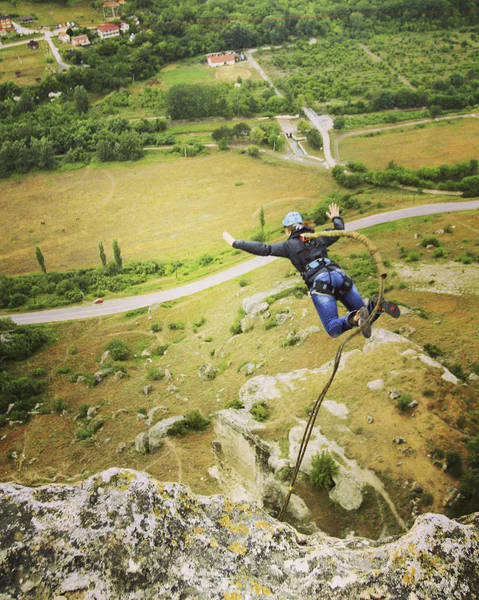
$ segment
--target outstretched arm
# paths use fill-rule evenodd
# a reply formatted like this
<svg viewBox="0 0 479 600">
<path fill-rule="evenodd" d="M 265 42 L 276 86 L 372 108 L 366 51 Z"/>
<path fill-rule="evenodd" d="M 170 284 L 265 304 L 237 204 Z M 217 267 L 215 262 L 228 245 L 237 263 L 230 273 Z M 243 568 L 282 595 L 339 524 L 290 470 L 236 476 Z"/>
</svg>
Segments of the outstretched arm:
<svg viewBox="0 0 479 600">
<path fill-rule="evenodd" d="M 223 239 L 232 247 L 235 240 L 235 239 L 232 235 L 225 231 L 222 235 Z"/>
<path fill-rule="evenodd" d="M 328 208 L 326 214 L 333 222 L 335 230 L 340 230 L 344 229 L 344 222 L 339 213 L 340 213 L 339 204 L 331 203 Z M 305 232 L 300 235 L 303 240 L 308 239 L 316 238 L 324 236 L 324 231 L 320 231 L 316 232 Z M 328 240 L 326 242 L 327 246 L 333 243 L 337 240 L 333 238 L 329 238 L 330 234 L 328 234 Z M 335 221 L 335 219 L 339 219 L 339 221 Z"/>
<path fill-rule="evenodd" d="M 235 239 L 232 235 L 225 231 L 222 235 L 223 239 L 231 246 L 255 255 L 264 256 L 269 256 L 269 255 L 281 257 L 287 257 L 289 256 L 286 242 L 281 242 L 270 244 L 266 244 L 261 242 L 238 240 Z"/>
</svg>

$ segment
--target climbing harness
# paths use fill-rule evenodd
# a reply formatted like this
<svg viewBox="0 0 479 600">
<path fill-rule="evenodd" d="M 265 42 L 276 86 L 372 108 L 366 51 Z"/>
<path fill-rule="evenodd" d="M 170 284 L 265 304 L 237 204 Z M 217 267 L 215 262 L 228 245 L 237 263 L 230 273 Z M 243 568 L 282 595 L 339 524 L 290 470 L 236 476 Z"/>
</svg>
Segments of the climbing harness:
<svg viewBox="0 0 479 600">
<path fill-rule="evenodd" d="M 342 230 L 336 230 L 332 231 L 323 231 L 312 234 L 308 234 L 308 237 L 321 237 L 326 236 L 349 237 L 362 243 L 366 246 L 374 261 L 376 266 L 379 282 L 379 291 L 377 297 L 377 301 L 365 324 L 361 327 L 353 330 L 349 334 L 338 347 L 334 360 L 332 373 L 328 381 L 316 400 L 310 415 L 301 443 L 296 463 L 288 491 L 278 518 L 281 522 L 284 518 L 299 470 L 303 459 L 305 455 L 307 446 L 311 436 L 318 413 L 324 398 L 331 385 L 339 366 L 343 350 L 347 343 L 362 330 L 362 328 L 371 324 L 379 309 L 383 300 L 384 290 L 384 283 L 387 276 L 387 272 L 381 258 L 378 250 L 374 245 L 367 237 L 360 233 Z"/>
</svg>

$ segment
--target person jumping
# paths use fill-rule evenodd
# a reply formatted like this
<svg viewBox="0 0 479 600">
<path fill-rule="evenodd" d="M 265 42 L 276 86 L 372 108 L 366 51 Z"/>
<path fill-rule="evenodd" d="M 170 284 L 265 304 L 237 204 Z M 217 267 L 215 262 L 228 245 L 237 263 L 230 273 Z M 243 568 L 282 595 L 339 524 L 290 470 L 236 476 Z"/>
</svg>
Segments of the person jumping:
<svg viewBox="0 0 479 600">
<path fill-rule="evenodd" d="M 313 239 L 307 239 L 308 234 L 314 233 L 313 222 L 304 221 L 299 212 L 294 211 L 286 214 L 282 223 L 289 236 L 287 240 L 271 244 L 251 241 L 236 240 L 227 232 L 223 232 L 223 239 L 233 247 L 255 255 L 266 256 L 274 256 L 288 258 L 301 275 L 307 286 L 315 308 L 327 333 L 334 338 L 355 327 L 361 327 L 362 334 L 368 339 L 371 335 L 371 327 L 367 319 L 377 303 L 377 294 L 372 297 L 367 307 L 351 278 L 337 263 L 328 258 L 328 247 L 337 241 L 340 237 L 317 237 Z M 333 227 L 327 230 L 345 230 L 344 221 L 339 215 L 339 206 L 333 203 L 328 206 L 327 216 L 332 220 Z M 377 319 L 383 312 L 395 318 L 400 316 L 399 306 L 389 301 L 383 300 L 376 315 Z M 341 302 L 349 311 L 346 316 L 339 317 L 338 312 L 337 301 Z"/>
</svg>

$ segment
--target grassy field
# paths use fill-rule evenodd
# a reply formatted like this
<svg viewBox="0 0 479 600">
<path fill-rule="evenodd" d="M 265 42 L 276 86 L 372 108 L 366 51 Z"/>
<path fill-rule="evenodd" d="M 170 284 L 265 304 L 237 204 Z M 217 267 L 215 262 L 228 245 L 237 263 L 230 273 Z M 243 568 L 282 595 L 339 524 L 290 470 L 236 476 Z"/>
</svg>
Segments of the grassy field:
<svg viewBox="0 0 479 600">
<path fill-rule="evenodd" d="M 87 0 L 72 0 L 62 5 L 55 3 L 23 2 L 19 2 L 14 6 L 9 2 L 2 0 L 0 3 L 0 14 L 4 14 L 24 16 L 34 16 L 38 18 L 32 23 L 31 27 L 37 28 L 41 26 L 51 27 L 63 22 L 69 21 L 73 21 L 82 27 L 94 23 L 99 23 L 103 21 L 103 12 L 96 10 L 91 7 L 91 3 Z"/>
<path fill-rule="evenodd" d="M 445 121 L 433 122 L 424 126 L 401 127 L 397 129 L 385 129 L 379 134 L 365 134 L 347 137 L 340 142 L 339 151 L 341 161 L 357 160 L 365 163 L 368 168 L 375 169 L 386 168 L 391 160 L 398 164 L 413 168 L 446 164 L 452 164 L 474 158 L 479 158 L 479 118 L 459 118 Z"/>
<path fill-rule="evenodd" d="M 35 84 L 35 80 L 42 77 L 47 67 L 47 58 L 52 55 L 47 43 L 39 40 L 39 48 L 35 50 L 31 50 L 27 48 L 28 39 L 24 44 L 7 48 L 0 48 L 0 82 L 13 81 L 20 85 L 30 85 Z M 21 72 L 20 76 L 14 75 L 17 71 Z"/>
<path fill-rule="evenodd" d="M 129 317 L 122 315 L 55 325 L 57 342 L 22 365 L 27 372 L 44 367 L 49 384 L 47 406 L 60 396 L 69 406 L 65 415 L 55 413 L 33 417 L 27 425 L 3 429 L 0 444 L 0 480 L 40 484 L 53 480 L 78 479 L 114 465 L 146 471 L 161 481 L 178 481 L 191 487 L 196 494 L 220 493 L 217 482 L 207 473 L 215 461 L 210 448 L 214 435 L 211 425 L 204 433 L 169 439 L 157 453 L 142 455 L 135 452 L 133 439 L 147 428 L 137 417 L 138 411 L 163 406 L 160 418 L 182 414 L 197 408 L 207 415 L 222 409 L 227 402 L 237 398 L 240 388 L 248 380 L 239 368 L 248 361 L 261 365 L 257 374 L 274 376 L 300 369 L 317 368 L 333 357 L 339 343 L 321 332 L 290 348 L 281 345 L 288 331 L 303 331 L 319 322 L 308 297 L 282 299 L 272 309 L 289 306 L 292 314 L 285 324 L 266 331 L 259 323 L 250 333 L 231 337 L 230 329 L 244 298 L 271 289 L 275 282 L 289 280 L 290 264 L 281 259 L 242 278 L 178 301 L 153 308 L 150 313 Z M 442 512 L 445 489 L 455 483 L 426 456 L 432 448 L 457 449 L 469 431 L 469 411 L 473 411 L 474 383 L 453 388 L 435 377 L 435 370 L 425 367 L 414 373 L 405 356 L 384 354 L 379 361 L 377 352 L 348 357 L 349 378 L 339 374 L 327 396 L 347 405 L 351 415 L 339 427 L 328 411 L 320 409 L 321 432 L 345 448 L 348 456 L 373 469 L 384 480 L 400 487 L 406 479 L 418 481 L 434 497 L 434 510 Z M 422 312 L 405 315 L 398 321 L 383 317 L 380 326 L 391 330 L 405 326 L 412 340 L 423 347 L 427 342 L 441 348 L 447 363 L 461 363 L 467 372 L 479 354 L 479 337 L 470 335 L 479 307 L 478 295 L 439 294 L 432 284 L 427 291 L 419 291 L 400 274 L 399 244 L 415 250 L 418 240 L 431 235 L 437 228 L 449 225 L 454 233 L 440 236 L 447 255 L 443 260 L 432 259 L 431 251 L 421 248 L 422 258 L 415 268 L 431 265 L 439 269 L 466 249 L 477 251 L 475 243 L 479 229 L 478 211 L 417 219 L 380 226 L 365 232 L 376 242 L 384 259 L 391 261 L 388 296 L 411 309 L 420 308 Z M 281 441 L 290 427 L 305 416 L 325 376 L 316 375 L 300 381 L 286 400 L 269 402 L 271 417 L 261 435 L 267 440 Z M 379 535 L 377 504 L 370 508 L 369 520 L 362 510 L 344 515 L 325 496 L 301 485 L 297 486 L 325 531 L 337 536 L 352 527 L 362 535 Z M 128 343 L 132 356 L 124 364 L 129 375 L 120 382 L 111 377 L 92 389 L 68 380 L 75 371 L 94 373 L 107 341 L 119 337 Z M 408 389 L 421 403 L 414 416 L 399 413 L 391 401 L 384 402 L 388 388 L 380 394 L 367 389 L 367 380 L 396 377 L 394 388 Z M 75 437 L 80 425 L 75 419 L 82 403 L 97 407 L 104 426 L 94 437 L 84 442 Z M 169 369 L 172 378 L 152 382 L 153 390 L 146 398 L 143 392 L 150 366 Z M 342 263 L 348 268 L 359 246 L 343 239 L 334 247 Z M 148 364 L 141 352 L 155 344 L 169 344 L 168 353 Z M 404 435 L 415 454 L 408 459 L 390 441 L 397 435 Z M 198 368 L 208 362 L 219 370 L 216 378 L 207 382 L 198 377 Z M 351 342 L 347 350 L 361 349 L 365 341 L 360 337 Z M 466 415 L 466 431 L 458 429 L 455 423 L 461 414 Z M 12 451 L 25 454 L 24 461 L 5 458 Z M 471 275 L 470 266 L 464 265 L 464 281 Z M 366 426 L 366 417 L 374 414 L 375 424 Z M 152 333 L 151 324 L 160 323 L 161 331 Z M 184 329 L 172 329 L 169 324 L 183 323 Z M 395 492 L 393 500 L 401 503 L 401 493 Z M 126 447 L 120 454 L 116 448 L 125 442 Z M 204 323 L 195 331 L 194 322 Z"/>
<path fill-rule="evenodd" d="M 2 214 L 0 225 L 0 272 L 8 274 L 27 272 L 36 269 L 34 254 L 35 246 L 40 245 L 50 271 L 98 264 L 98 242 L 102 240 L 106 248 L 110 248 L 113 239 L 118 239 L 125 259 L 200 257 L 204 253 L 218 253 L 226 249 L 220 233 L 227 228 L 236 236 L 248 235 L 259 226 L 258 208 L 264 206 L 268 224 L 280 224 L 284 212 L 293 208 L 310 209 L 322 197 L 339 189 L 330 176 L 319 175 L 316 169 L 292 166 L 279 159 L 256 160 L 233 151 L 196 158 L 176 159 L 155 155 L 135 164 L 100 165 L 63 173 L 44 173 L 0 182 L 0 210 Z"/>
<path fill-rule="evenodd" d="M 159 75 L 167 88 L 180 83 L 199 84 L 224 82 L 227 83 L 234 83 L 239 76 L 244 80 L 248 79 L 261 80 L 261 77 L 255 69 L 248 68 L 247 63 L 243 62 L 233 65 L 228 65 L 214 68 L 210 67 L 205 63 L 200 64 L 178 63 L 174 63 L 167 66 L 161 70 Z"/>
</svg>

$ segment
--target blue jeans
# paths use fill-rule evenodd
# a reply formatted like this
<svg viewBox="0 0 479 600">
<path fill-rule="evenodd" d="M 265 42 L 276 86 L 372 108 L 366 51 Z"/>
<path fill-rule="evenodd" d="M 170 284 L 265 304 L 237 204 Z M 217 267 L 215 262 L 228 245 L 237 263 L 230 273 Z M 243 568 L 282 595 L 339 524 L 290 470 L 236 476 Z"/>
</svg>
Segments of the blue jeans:
<svg viewBox="0 0 479 600">
<path fill-rule="evenodd" d="M 348 317 L 357 312 L 360 308 L 366 306 L 354 283 L 349 291 L 342 297 L 341 301 L 348 310 L 349 314 L 343 317 L 339 317 L 338 313 L 337 302 L 333 296 L 316 292 L 312 289 L 311 296 L 312 300 L 317 312 L 326 331 L 330 336 L 334 338 L 353 328 L 348 322 Z M 338 269 L 320 272 L 314 281 L 323 281 L 332 285 L 335 289 L 339 289 L 343 285 L 345 276 L 344 271 Z M 367 308 L 371 313 L 371 306 Z"/>
</svg>

